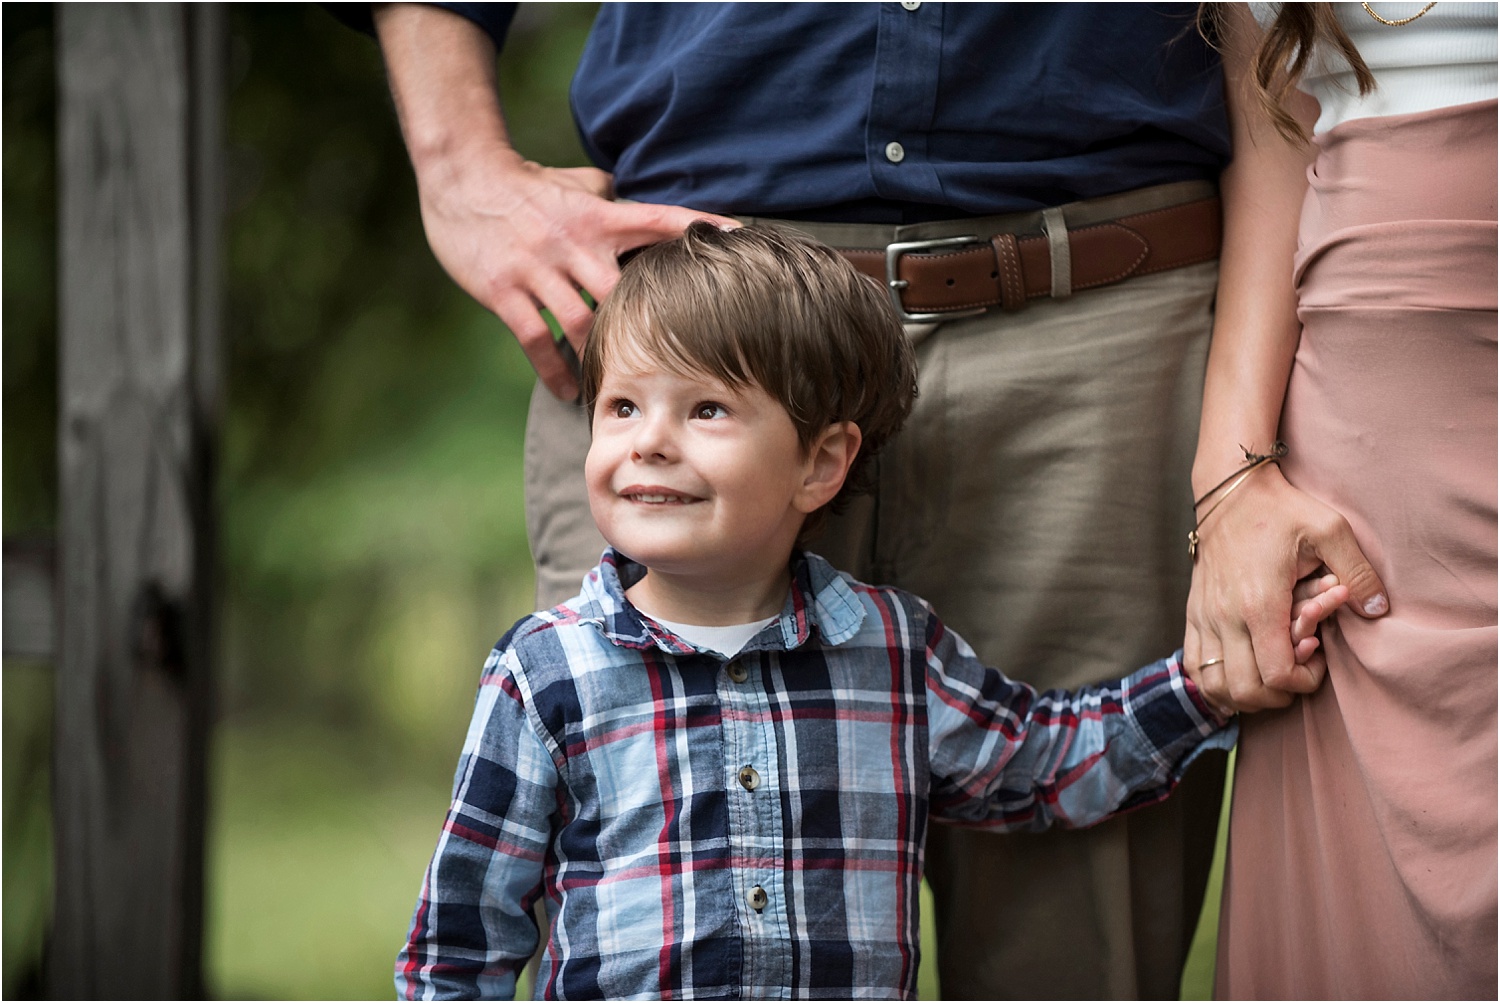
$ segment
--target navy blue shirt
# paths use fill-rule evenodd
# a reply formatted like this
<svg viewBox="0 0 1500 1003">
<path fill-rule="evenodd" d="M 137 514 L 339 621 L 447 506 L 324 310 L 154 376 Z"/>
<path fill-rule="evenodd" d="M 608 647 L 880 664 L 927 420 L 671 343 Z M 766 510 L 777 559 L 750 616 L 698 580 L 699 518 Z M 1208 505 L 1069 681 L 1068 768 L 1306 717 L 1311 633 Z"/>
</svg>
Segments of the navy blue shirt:
<svg viewBox="0 0 1500 1003">
<path fill-rule="evenodd" d="M 895 222 L 1034 209 L 1178 180 L 1215 178 L 1230 157 L 1219 60 L 1194 27 L 1195 4 L 926 3 L 759 4 L 633 3 L 603 5 L 573 80 L 572 109 L 586 148 L 598 166 L 613 173 L 620 197 L 750 215 Z M 444 4 L 478 23 L 502 46 L 514 4 Z"/>
</svg>

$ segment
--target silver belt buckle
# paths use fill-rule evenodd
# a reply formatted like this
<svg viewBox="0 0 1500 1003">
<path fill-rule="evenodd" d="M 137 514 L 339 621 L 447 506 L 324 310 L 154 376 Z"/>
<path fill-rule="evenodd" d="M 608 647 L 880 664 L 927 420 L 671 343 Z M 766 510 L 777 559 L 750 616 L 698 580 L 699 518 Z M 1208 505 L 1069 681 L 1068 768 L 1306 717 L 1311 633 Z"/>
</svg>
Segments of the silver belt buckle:
<svg viewBox="0 0 1500 1003">
<path fill-rule="evenodd" d="M 984 314 L 988 308 L 984 307 L 935 313 L 911 314 L 906 312 L 901 297 L 902 292 L 908 285 L 907 281 L 899 278 L 898 272 L 899 260 L 903 254 L 938 248 L 971 245 L 988 245 L 988 241 L 973 235 L 898 242 L 887 245 L 885 252 L 886 274 L 888 293 L 902 322 L 907 324 L 938 323 L 960 318 Z"/>
</svg>

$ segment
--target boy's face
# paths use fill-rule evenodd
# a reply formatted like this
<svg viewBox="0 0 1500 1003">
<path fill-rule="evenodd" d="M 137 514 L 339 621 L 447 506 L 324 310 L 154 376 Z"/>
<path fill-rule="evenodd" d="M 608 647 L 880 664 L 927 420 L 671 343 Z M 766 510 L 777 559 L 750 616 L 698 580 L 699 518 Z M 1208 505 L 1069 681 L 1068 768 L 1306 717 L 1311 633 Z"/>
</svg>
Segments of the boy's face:
<svg viewBox="0 0 1500 1003">
<path fill-rule="evenodd" d="M 795 427 L 781 404 L 758 386 L 734 388 L 707 374 L 679 375 L 656 364 L 629 342 L 612 347 L 594 406 L 591 447 L 585 468 L 592 514 L 603 536 L 616 548 L 654 572 L 704 578 L 758 573 L 786 562 L 806 515 L 827 501 L 822 491 L 809 488 L 817 458 L 801 447 Z"/>
</svg>

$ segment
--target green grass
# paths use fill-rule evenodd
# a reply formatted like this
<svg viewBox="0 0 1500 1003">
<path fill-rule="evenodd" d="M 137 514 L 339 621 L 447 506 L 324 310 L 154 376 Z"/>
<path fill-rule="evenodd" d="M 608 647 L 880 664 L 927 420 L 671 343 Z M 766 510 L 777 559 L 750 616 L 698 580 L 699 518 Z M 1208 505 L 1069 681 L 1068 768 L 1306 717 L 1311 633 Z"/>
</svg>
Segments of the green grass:
<svg viewBox="0 0 1500 1003">
<path fill-rule="evenodd" d="M 1227 773 L 1214 853 L 1207 890 L 1199 921 L 1182 976 L 1180 992 L 1183 1000 L 1212 1000 L 1217 946 L 1217 937 L 1227 845 L 1228 824 L 1234 772 L 1235 752 L 1231 750 L 1227 765 Z"/>
<path fill-rule="evenodd" d="M 215 738 L 207 943 L 207 983 L 216 998 L 307 999 L 391 998 L 393 960 L 404 939 L 424 868 L 434 846 L 448 798 L 448 779 L 422 775 L 391 780 L 388 762 L 366 761 L 325 730 L 245 723 L 222 727 Z M 930 923 L 923 926 L 923 965 L 919 974 L 921 999 L 938 999 L 934 939 Z M 931 898 L 923 884 L 922 913 L 931 917 Z"/>
<path fill-rule="evenodd" d="M 25 994 L 28 982 L 33 985 L 39 976 L 44 932 L 51 913 L 52 835 L 50 821 L 50 760 L 53 671 L 45 663 L 6 659 L 3 672 L 3 766 L 3 977 L 0 994 L 9 999 Z"/>
<path fill-rule="evenodd" d="M 278 725 L 237 724 L 220 729 L 216 741 L 210 857 L 207 963 L 210 992 L 220 998 L 308 999 L 391 998 L 391 966 L 405 934 L 424 868 L 434 845 L 448 797 L 446 776 L 392 773 L 390 758 L 357 753 L 323 728 L 291 729 Z M 1209 893 L 1182 982 L 1182 999 L 1211 999 L 1224 840 L 1222 822 Z M 933 923 L 923 922 L 919 998 L 940 1000 Z M 10 919 L 13 909 L 41 907 L 35 895 L 18 896 L 7 872 L 7 955 L 11 953 Z M 933 915 L 931 896 L 924 882 L 921 906 L 924 921 Z"/>
<path fill-rule="evenodd" d="M 384 769 L 343 746 L 335 735 L 310 728 L 292 731 L 279 724 L 273 728 L 240 725 L 221 729 L 215 741 L 214 802 L 211 812 L 208 923 L 206 943 L 208 986 L 217 998 L 387 999 L 393 997 L 392 970 L 446 806 L 447 784 L 383 777 Z"/>
<path fill-rule="evenodd" d="M 211 794 L 206 962 L 209 991 L 218 998 L 310 999 L 391 998 L 393 958 L 404 939 L 423 870 L 433 848 L 448 797 L 447 767 L 411 765 L 389 749 L 359 749 L 322 726 L 236 722 L 220 728 L 215 736 Z M 18 768 L 46 747 L 51 671 L 9 662 L 4 673 L 5 785 L 4 958 L 7 987 L 38 960 L 50 896 L 50 830 L 45 798 L 45 772 Z M 1225 824 L 1222 820 L 1208 896 L 1182 982 L 1182 999 L 1211 999 Z M 923 922 L 919 998 L 939 999 L 934 924 Z M 933 916 L 930 892 L 924 883 L 921 906 L 924 921 Z"/>
</svg>

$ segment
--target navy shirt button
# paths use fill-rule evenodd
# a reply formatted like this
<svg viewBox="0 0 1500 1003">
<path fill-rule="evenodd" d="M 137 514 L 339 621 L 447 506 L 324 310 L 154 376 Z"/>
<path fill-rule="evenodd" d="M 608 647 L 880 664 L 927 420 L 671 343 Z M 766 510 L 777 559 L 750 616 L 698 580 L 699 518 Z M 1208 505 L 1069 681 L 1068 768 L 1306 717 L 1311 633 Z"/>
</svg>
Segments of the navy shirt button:
<svg viewBox="0 0 1500 1003">
<path fill-rule="evenodd" d="M 914 11 L 921 7 L 921 0 L 902 0 L 901 6 L 908 11 Z"/>
<path fill-rule="evenodd" d="M 892 163 L 899 163 L 904 159 L 905 153 L 903 146 L 898 142 L 893 141 L 887 144 L 885 150 L 885 154 L 888 160 Z"/>
</svg>

